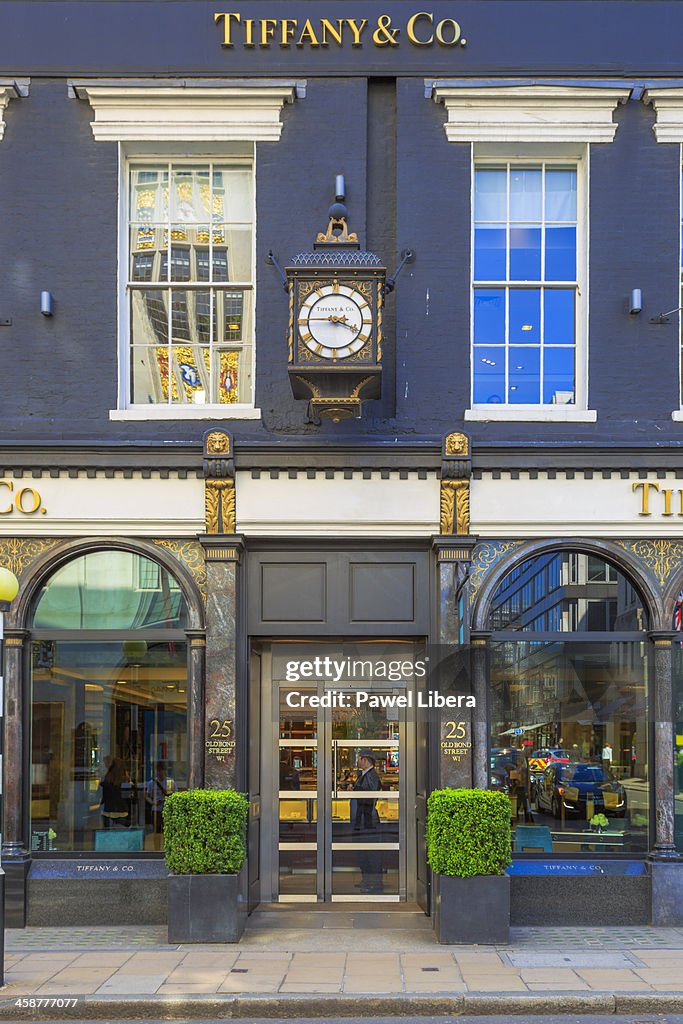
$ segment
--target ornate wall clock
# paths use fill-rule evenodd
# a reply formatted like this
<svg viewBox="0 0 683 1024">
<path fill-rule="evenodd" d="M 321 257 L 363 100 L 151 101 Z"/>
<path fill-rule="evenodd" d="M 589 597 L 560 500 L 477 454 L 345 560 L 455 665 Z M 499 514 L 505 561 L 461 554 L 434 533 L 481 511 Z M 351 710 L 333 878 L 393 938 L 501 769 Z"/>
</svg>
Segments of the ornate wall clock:
<svg viewBox="0 0 683 1024">
<path fill-rule="evenodd" d="M 298 254 L 286 269 L 289 298 L 288 369 L 294 397 L 308 401 L 312 418 L 325 417 L 337 422 L 341 419 L 360 416 L 363 401 L 381 396 L 382 314 L 386 277 L 386 271 L 376 254 L 362 250 L 356 234 L 348 232 L 346 208 L 339 199 L 330 207 L 327 231 L 318 235 L 311 252 Z"/>
</svg>

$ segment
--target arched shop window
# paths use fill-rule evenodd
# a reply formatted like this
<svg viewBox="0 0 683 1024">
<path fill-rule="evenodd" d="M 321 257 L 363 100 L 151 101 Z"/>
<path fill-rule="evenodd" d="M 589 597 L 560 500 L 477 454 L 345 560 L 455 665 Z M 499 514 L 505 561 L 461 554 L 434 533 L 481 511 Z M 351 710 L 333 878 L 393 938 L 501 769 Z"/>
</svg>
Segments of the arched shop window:
<svg viewBox="0 0 683 1024">
<path fill-rule="evenodd" d="M 546 553 L 519 564 L 502 579 L 490 604 L 490 784 L 509 795 L 514 850 L 518 853 L 544 852 L 564 856 L 613 856 L 647 852 L 649 828 L 649 774 L 647 616 L 644 604 L 632 582 L 611 564 L 593 555 L 571 551 Z"/>
<path fill-rule="evenodd" d="M 30 832 L 33 853 L 83 851 L 103 854 L 162 849 L 161 808 L 168 792 L 187 787 L 187 652 L 184 628 L 188 617 L 186 601 L 176 580 L 156 561 L 129 551 L 103 550 L 81 556 L 59 568 L 39 592 L 33 612 L 31 652 L 32 702 Z"/>
<path fill-rule="evenodd" d="M 677 595 L 674 611 L 673 628 L 682 635 L 674 642 L 672 654 L 673 691 L 674 697 L 674 780 L 675 808 L 674 817 L 676 846 L 679 852 L 683 853 L 683 589 Z"/>
</svg>

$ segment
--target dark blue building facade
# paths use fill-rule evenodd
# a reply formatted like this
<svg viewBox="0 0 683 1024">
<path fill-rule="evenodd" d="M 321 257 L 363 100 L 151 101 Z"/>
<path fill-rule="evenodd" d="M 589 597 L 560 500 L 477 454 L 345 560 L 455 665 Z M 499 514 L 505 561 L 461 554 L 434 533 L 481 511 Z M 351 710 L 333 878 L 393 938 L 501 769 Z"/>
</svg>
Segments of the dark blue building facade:
<svg viewBox="0 0 683 1024">
<path fill-rule="evenodd" d="M 0 561 L 19 576 L 20 592 L 6 620 L 3 862 L 14 923 L 87 923 L 117 887 L 113 923 L 133 921 L 143 896 L 150 923 L 165 918 L 161 815 L 167 793 L 192 786 L 237 786 L 251 793 L 249 893 L 252 902 L 396 901 L 431 911 L 439 889 L 424 860 L 426 797 L 437 785 L 493 786 L 510 797 L 513 844 L 513 920 L 523 923 L 681 922 L 683 911 L 683 669 L 679 663 L 683 551 L 681 327 L 683 75 L 676 43 L 683 13 L 672 0 L 557 2 L 376 3 L 245 2 L 227 10 L 205 2 L 6 0 L 0 11 Z M 310 644 L 329 656 L 372 663 L 370 689 L 387 692 L 379 662 L 430 657 L 446 664 L 433 687 L 455 687 L 451 657 L 465 664 L 476 712 L 348 716 L 323 708 L 290 716 L 291 668 Z M 356 764 L 361 748 L 372 750 L 382 785 L 377 831 L 364 860 L 353 847 Z M 405 670 L 401 685 L 416 698 L 423 676 Z M 116 880 L 83 879 L 106 865 L 122 869 Z M 393 287 L 381 287 L 409 252 Z"/>
</svg>

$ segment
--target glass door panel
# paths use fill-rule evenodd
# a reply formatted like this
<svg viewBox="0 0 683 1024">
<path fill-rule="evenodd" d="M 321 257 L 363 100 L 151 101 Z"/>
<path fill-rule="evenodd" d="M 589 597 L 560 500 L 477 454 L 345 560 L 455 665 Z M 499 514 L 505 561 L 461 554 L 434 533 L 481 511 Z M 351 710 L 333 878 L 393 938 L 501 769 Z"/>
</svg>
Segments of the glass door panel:
<svg viewBox="0 0 683 1024">
<path fill-rule="evenodd" d="M 293 688 L 281 685 L 279 695 L 278 769 L 278 800 L 279 814 L 278 855 L 279 894 L 281 899 L 304 899 L 315 900 L 317 896 L 318 861 L 318 721 L 316 711 L 294 711 L 287 705 L 287 695 Z M 313 695 L 316 690 L 302 691 Z"/>
<path fill-rule="evenodd" d="M 351 900 L 371 896 L 376 899 L 400 899 L 399 867 L 401 802 L 400 797 L 400 756 L 402 727 L 397 711 L 363 706 L 350 709 L 332 709 L 331 716 L 332 796 L 331 805 L 331 864 L 330 895 L 332 900 Z M 391 692 L 373 688 L 373 696 Z"/>
</svg>

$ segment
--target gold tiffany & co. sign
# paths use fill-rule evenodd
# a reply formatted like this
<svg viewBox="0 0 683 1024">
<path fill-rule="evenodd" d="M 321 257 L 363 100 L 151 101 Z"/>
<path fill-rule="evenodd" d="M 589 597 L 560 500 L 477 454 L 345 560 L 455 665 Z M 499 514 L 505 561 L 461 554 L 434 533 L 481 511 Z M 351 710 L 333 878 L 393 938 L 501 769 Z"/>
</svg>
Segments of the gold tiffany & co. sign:
<svg viewBox="0 0 683 1024">
<path fill-rule="evenodd" d="M 215 12 L 214 21 L 223 28 L 222 47 L 233 48 L 240 45 L 244 48 L 269 48 L 273 45 L 283 48 L 326 48 L 332 45 L 341 47 L 346 44 L 359 49 L 367 42 L 379 48 L 399 46 L 403 34 L 413 46 L 422 47 L 440 46 L 445 47 L 465 46 L 466 42 L 458 22 L 452 18 L 445 18 L 437 21 L 431 12 L 421 11 L 412 15 L 403 26 L 393 24 L 391 15 L 380 15 L 373 23 L 366 18 L 312 19 L 282 18 L 243 18 L 239 12 Z"/>
</svg>

